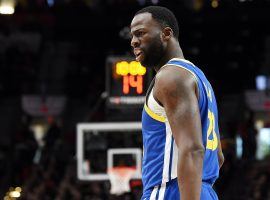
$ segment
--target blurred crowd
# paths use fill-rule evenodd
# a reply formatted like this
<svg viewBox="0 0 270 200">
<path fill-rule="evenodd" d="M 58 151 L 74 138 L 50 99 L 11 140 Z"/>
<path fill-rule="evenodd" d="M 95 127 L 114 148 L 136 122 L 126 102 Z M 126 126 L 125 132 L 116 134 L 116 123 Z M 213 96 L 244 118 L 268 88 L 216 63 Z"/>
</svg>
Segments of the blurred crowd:
<svg viewBox="0 0 270 200">
<path fill-rule="evenodd" d="M 3 197 L 10 187 L 20 186 L 22 190 L 20 199 L 27 200 L 49 200 L 53 199 L 60 200 L 68 200 L 72 199 L 77 200 L 116 200 L 120 199 L 127 200 L 136 200 L 140 198 L 142 187 L 137 185 L 133 186 L 131 192 L 120 196 L 111 195 L 109 191 L 111 186 L 109 181 L 94 182 L 83 181 L 79 181 L 77 177 L 77 168 L 75 152 L 75 132 L 69 133 L 64 133 L 60 123 L 56 121 L 51 120 L 45 133 L 42 137 L 37 138 L 33 131 L 30 124 L 31 120 L 23 120 L 18 131 L 14 138 L 14 147 L 12 151 L 6 152 L 1 148 L 1 163 L 0 170 L 2 175 L 0 181 L 1 189 L 0 193 Z M 232 138 L 224 138 L 222 143 L 226 160 L 221 170 L 220 177 L 215 185 L 217 191 L 221 200 L 266 200 L 270 199 L 270 157 L 261 161 L 256 160 L 253 152 L 257 149 L 252 150 L 253 146 L 253 142 L 243 143 L 243 153 L 241 158 L 237 158 L 235 142 Z M 246 131 L 255 131 L 252 129 L 244 129 L 241 123 L 239 130 Z M 247 134 L 243 134 L 243 138 L 247 137 L 247 140 L 253 139 Z M 110 136 L 110 142 L 115 143 L 114 139 Z M 253 126 L 251 124 L 247 124 L 249 128 Z"/>
<path fill-rule="evenodd" d="M 79 181 L 77 177 L 77 164 L 75 154 L 75 132 L 63 134 L 60 123 L 52 122 L 48 126 L 47 130 L 43 137 L 37 139 L 35 134 L 30 125 L 31 120 L 24 120 L 14 139 L 14 148 L 9 152 L 4 151 L 4 149 L 1 149 L 1 164 L 1 174 L 3 175 L 0 180 L 1 189 L 0 194 L 2 197 L 13 186 L 14 188 L 20 186 L 22 190 L 20 199 L 29 200 L 49 200 L 53 199 L 60 200 L 68 200 L 72 199 L 77 200 L 81 199 L 90 200 L 119 199 L 134 200 L 139 199 L 141 187 L 135 186 L 133 192 L 119 196 L 109 195 L 110 185 L 109 181 L 103 182 L 95 182 Z M 104 166 L 99 166 L 100 168 L 104 168 Z M 103 164 L 103 162 L 96 162 L 98 163 Z"/>
</svg>

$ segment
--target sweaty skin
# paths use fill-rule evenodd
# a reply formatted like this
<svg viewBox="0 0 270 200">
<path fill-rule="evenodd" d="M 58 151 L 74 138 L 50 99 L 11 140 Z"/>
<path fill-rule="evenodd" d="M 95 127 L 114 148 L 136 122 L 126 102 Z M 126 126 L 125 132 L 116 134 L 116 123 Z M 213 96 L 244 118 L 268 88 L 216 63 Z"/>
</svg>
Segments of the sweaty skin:
<svg viewBox="0 0 270 200">
<path fill-rule="evenodd" d="M 181 200 L 199 200 L 201 192 L 203 159 L 205 151 L 202 140 L 202 131 L 200 114 L 198 102 L 198 89 L 195 77 L 185 70 L 176 66 L 168 66 L 164 65 L 172 58 L 184 58 L 178 41 L 173 35 L 172 29 L 168 27 L 163 27 L 153 19 L 151 13 L 141 13 L 134 17 L 131 24 L 131 34 L 132 38 L 131 43 L 137 60 L 147 67 L 154 68 L 157 73 L 155 78 L 155 82 L 153 90 L 153 96 L 164 108 L 175 140 L 178 147 L 178 164 L 177 169 L 178 177 L 178 184 L 180 192 Z M 224 159 L 219 140 L 219 162 L 221 168 Z"/>
</svg>

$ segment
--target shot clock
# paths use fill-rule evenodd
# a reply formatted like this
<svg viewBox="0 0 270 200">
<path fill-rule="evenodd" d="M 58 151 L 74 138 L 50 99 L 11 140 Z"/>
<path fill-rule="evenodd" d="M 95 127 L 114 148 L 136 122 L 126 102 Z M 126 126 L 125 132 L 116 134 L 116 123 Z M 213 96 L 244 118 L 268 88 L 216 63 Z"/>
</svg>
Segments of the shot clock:
<svg viewBox="0 0 270 200">
<path fill-rule="evenodd" d="M 152 78 L 152 70 L 149 69 L 141 65 L 140 63 L 129 57 L 108 57 L 106 64 L 106 90 L 108 94 L 107 102 L 107 106 L 113 108 L 126 108 L 128 107 L 133 108 L 138 107 L 142 107 L 147 90 Z"/>
</svg>

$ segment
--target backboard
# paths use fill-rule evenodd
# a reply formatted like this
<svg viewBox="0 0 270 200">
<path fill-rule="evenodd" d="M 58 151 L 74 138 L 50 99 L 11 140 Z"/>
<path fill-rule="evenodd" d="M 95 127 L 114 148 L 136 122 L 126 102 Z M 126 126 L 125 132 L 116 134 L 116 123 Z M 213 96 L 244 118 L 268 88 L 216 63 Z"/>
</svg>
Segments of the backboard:
<svg viewBox="0 0 270 200">
<path fill-rule="evenodd" d="M 118 166 L 136 167 L 136 171 L 132 178 L 133 179 L 140 179 L 141 177 L 142 143 L 141 126 L 141 122 L 102 122 L 98 123 L 79 123 L 77 126 L 77 172 L 79 180 L 92 181 L 101 181 L 110 180 L 107 171 L 112 168 Z"/>
</svg>

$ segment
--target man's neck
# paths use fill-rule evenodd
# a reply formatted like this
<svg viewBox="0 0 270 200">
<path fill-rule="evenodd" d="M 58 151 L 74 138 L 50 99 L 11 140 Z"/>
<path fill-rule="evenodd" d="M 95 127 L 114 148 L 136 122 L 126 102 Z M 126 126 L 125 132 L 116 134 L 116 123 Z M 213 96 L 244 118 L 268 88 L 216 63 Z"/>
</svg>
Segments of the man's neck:
<svg viewBox="0 0 270 200">
<path fill-rule="evenodd" d="M 168 45 L 167 51 L 166 53 L 161 60 L 158 66 L 154 67 L 154 68 L 156 72 L 170 60 L 174 58 L 177 58 L 184 59 L 184 56 L 180 46 L 178 42 L 176 43 L 172 42 L 174 43 Z"/>
</svg>

